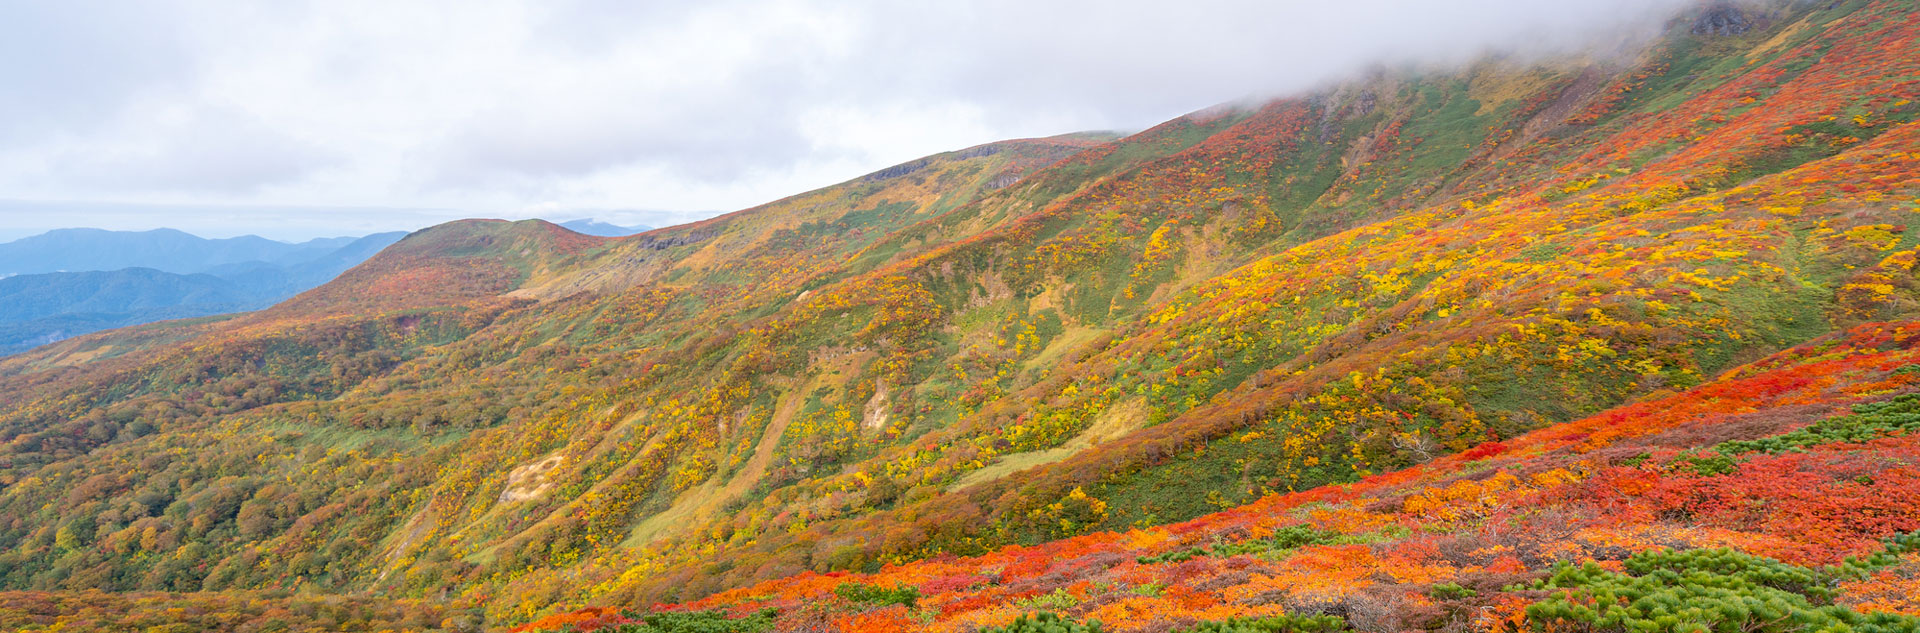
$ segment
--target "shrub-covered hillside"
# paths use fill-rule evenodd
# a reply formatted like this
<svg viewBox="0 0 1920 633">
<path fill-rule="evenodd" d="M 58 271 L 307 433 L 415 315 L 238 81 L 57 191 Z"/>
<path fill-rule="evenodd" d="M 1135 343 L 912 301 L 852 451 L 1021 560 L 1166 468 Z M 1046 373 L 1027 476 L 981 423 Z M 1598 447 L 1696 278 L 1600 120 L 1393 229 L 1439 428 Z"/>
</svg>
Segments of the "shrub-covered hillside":
<svg viewBox="0 0 1920 633">
<path fill-rule="evenodd" d="M 864 573 L 811 573 L 737 589 L 688 604 L 595 608 L 550 616 L 517 630 L 643 630 L 1046 631 L 1050 630 L 1303 631 L 1505 630 L 1920 631 L 1920 363 L 1920 323 L 1868 324 L 1750 364 L 1704 385 L 1347 484 L 1276 496 L 1193 520 L 999 550 L 976 558 L 943 557 Z M 734 628 L 621 628 L 666 617 L 697 616 Z"/>
<path fill-rule="evenodd" d="M 1868 613 L 1866 582 L 1900 586 L 1904 553 L 1830 569 L 1912 529 L 1902 415 L 1907 322 L 1919 318 L 1920 188 L 1920 12 L 1908 1 L 1723 4 L 1684 13 L 1630 54 L 1597 60 L 1488 61 L 1454 71 L 1387 73 L 1256 106 L 1211 108 L 1126 137 L 1092 134 L 1003 142 L 942 154 L 712 220 L 620 238 L 585 237 L 545 223 L 460 222 L 417 233 L 335 281 L 266 311 L 219 322 L 171 323 L 81 337 L 0 362 L 0 587 L 24 591 L 258 592 L 262 601 L 346 593 L 425 601 L 467 623 L 514 627 L 549 615 L 614 623 L 667 603 L 761 618 L 733 625 L 679 614 L 646 626 L 1002 626 L 1031 611 L 1128 630 L 1285 613 L 1342 617 L 1220 627 L 1445 627 L 1493 613 L 1552 629 L 1550 613 L 1597 609 L 1591 595 L 1647 597 L 1664 569 L 1728 575 L 1711 586 L 1759 592 L 1769 612 Z M 1601 565 L 1548 578 L 1557 560 Z M 1812 426 L 1857 404 L 1862 416 Z"/>
</svg>

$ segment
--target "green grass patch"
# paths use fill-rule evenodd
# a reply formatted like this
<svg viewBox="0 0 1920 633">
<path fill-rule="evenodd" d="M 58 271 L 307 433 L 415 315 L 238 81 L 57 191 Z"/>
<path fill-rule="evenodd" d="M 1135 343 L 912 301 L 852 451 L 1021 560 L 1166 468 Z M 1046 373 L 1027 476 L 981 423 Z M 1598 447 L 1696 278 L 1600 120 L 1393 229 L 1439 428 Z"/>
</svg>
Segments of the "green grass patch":
<svg viewBox="0 0 1920 633">
<path fill-rule="evenodd" d="M 903 605 L 911 609 L 915 607 L 920 596 L 919 592 L 916 588 L 909 586 L 883 587 L 855 582 L 849 582 L 838 586 L 833 590 L 836 595 L 850 602 L 874 606 Z"/>
<path fill-rule="evenodd" d="M 1357 538 L 1338 532 L 1323 530 L 1306 525 L 1292 525 L 1278 529 L 1272 537 L 1217 544 L 1210 547 L 1199 547 L 1173 551 L 1137 559 L 1140 564 L 1178 563 L 1202 556 L 1222 558 L 1241 555 L 1249 555 L 1269 560 L 1281 560 L 1292 554 L 1297 548 L 1313 545 L 1324 545 L 1357 542 Z"/>
<path fill-rule="evenodd" d="M 1855 405 L 1852 414 L 1824 419 L 1804 428 L 1783 434 L 1754 440 L 1724 442 L 1714 447 L 1715 451 L 1727 455 L 1757 452 L 1773 453 L 1802 452 L 1808 448 L 1826 444 L 1846 442 L 1865 442 L 1884 437 L 1902 435 L 1920 430 L 1920 394 L 1904 394 L 1885 401 Z"/>
</svg>

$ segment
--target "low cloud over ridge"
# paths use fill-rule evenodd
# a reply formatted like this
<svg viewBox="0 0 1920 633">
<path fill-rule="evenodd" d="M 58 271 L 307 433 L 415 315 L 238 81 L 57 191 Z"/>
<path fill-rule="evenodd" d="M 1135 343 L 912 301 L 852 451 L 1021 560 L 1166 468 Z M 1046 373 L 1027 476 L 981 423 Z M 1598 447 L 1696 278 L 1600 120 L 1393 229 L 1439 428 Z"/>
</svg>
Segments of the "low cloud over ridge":
<svg viewBox="0 0 1920 633">
<path fill-rule="evenodd" d="M 741 0 L 693 4 L 577 0 L 557 2 L 296 3 L 253 6 L 188 2 L 124 4 L 0 2 L 0 82 L 0 198 L 184 205 L 387 206 L 445 209 L 455 215 L 517 216 L 567 208 L 733 209 L 834 182 L 915 156 L 1003 138 L 1095 129 L 1137 129 L 1214 103 L 1299 90 L 1375 65 L 1458 63 L 1491 50 L 1562 51 L 1653 24 L 1688 3 L 1684 0 L 1549 2 L 1521 0 L 1290 2 L 1011 2 L 916 3 Z M 18 211 L 0 210 L 0 229 L 23 227 Z"/>
</svg>

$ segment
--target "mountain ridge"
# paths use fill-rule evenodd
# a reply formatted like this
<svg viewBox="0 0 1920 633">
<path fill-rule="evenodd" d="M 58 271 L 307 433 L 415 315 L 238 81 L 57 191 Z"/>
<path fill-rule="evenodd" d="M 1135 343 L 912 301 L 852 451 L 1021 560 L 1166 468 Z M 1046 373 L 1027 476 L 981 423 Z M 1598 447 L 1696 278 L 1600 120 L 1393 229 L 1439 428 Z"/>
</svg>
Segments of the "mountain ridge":
<svg viewBox="0 0 1920 633">
<path fill-rule="evenodd" d="M 252 235 L 229 238 L 202 238 L 183 231 L 165 228 L 142 231 L 118 231 L 89 228 L 69 228 L 54 230 L 0 244 L 0 274 L 24 274 L 115 270 L 134 267 L 144 267 L 180 274 L 198 273 L 220 265 L 257 261 L 282 264 L 324 254 L 346 245 L 358 237 L 317 238 L 297 243 L 276 241 Z"/>
</svg>

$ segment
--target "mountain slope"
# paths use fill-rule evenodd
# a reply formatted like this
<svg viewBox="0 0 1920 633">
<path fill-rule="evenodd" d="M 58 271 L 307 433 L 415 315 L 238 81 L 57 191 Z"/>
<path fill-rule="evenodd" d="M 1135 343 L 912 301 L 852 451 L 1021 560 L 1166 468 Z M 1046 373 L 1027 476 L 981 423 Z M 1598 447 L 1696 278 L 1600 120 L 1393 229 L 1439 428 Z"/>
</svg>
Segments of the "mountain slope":
<svg viewBox="0 0 1920 633">
<path fill-rule="evenodd" d="M 181 275 L 144 268 L 131 268 L 108 272 L 54 273 L 12 276 L 0 281 L 0 328 L 0 353 L 17 351 L 86 332 L 159 320 L 262 308 L 264 302 L 229 281 L 210 275 Z"/>
<path fill-rule="evenodd" d="M 1591 123 L 1540 105 L 1570 98 L 1588 110 L 1621 107 L 1602 89 L 1607 82 L 1546 82 L 1543 96 L 1511 99 L 1507 130 L 1559 129 L 1517 149 L 1470 143 L 1445 161 L 1468 170 L 1455 176 L 1416 168 L 1441 131 L 1486 129 L 1452 119 L 1441 86 L 1470 93 L 1475 82 L 1443 78 L 1392 92 L 1418 98 L 1403 124 L 1383 115 L 1369 152 L 1393 131 L 1424 130 L 1403 156 L 1359 161 L 1296 215 L 1307 238 L 1343 216 L 1357 192 L 1453 181 L 1462 200 L 1315 241 L 1207 284 L 1105 339 L 1098 330 L 1080 336 L 1080 352 L 1035 353 L 1125 301 L 1153 239 L 1125 226 L 1128 212 L 1199 198 L 1197 238 L 1253 189 L 1225 187 L 1250 163 L 1213 159 L 1267 128 L 1320 139 L 1313 108 L 1339 109 L 1332 97 L 1277 103 L 1233 124 L 1215 153 L 1203 142 L 1159 175 L 1147 170 L 1131 180 L 1192 177 L 1202 181 L 1058 207 L 957 247 L 1006 248 L 1008 241 L 1048 235 L 1027 261 L 1027 303 L 1056 309 L 1060 325 L 1016 313 L 997 338 L 980 341 L 979 386 L 994 390 L 997 372 L 1026 370 L 1031 388 L 956 394 L 980 399 L 967 424 L 948 426 L 827 477 L 810 491 L 781 497 L 703 531 L 720 536 L 731 570 L 681 565 L 678 544 L 609 567 L 655 570 L 625 577 L 642 596 L 732 582 L 725 577 L 835 568 L 1062 534 L 1048 510 L 1079 486 L 1111 508 L 1100 527 L 1175 520 L 1276 490 L 1325 484 L 1601 409 L 1623 399 L 1695 383 L 1743 353 L 1782 346 L 1861 317 L 1902 311 L 1903 250 L 1911 241 L 1900 218 L 1913 207 L 1912 114 L 1899 80 L 1861 83 L 1863 95 L 1830 84 L 1861 77 L 1912 77 L 1910 49 L 1913 18 L 1890 5 L 1855 6 L 1777 19 L 1782 28 L 1737 41 L 1709 40 L 1727 60 L 1719 74 L 1688 70 L 1689 83 L 1663 89 L 1673 97 Z M 1130 424 L 1150 427 L 1064 461 L 945 495 L 915 485 L 949 482 L 1004 455 L 1028 465 L 1054 459 L 1040 452 L 1094 429 Z M 1851 127 L 1874 139 L 1828 133 L 1754 137 L 1753 126 L 1814 120 L 1855 102 L 1876 103 L 1887 123 Z M 1630 158 L 1643 126 L 1671 127 L 1677 120 L 1698 126 L 1690 151 L 1649 153 L 1608 167 L 1604 179 L 1567 160 L 1591 160 L 1596 147 Z M 1745 98 L 1754 74 L 1790 87 L 1780 109 L 1754 108 L 1724 129 L 1703 112 Z M 1734 167 L 1786 153 L 1797 144 L 1842 158 L 1810 161 L 1790 171 L 1728 178 Z M 1249 442 L 1199 458 L 1180 457 L 1218 437 L 1251 427 L 1262 430 Z M 906 497 L 907 506 L 859 520 L 870 500 L 840 495 L 848 490 Z M 1790 82 L 1740 44 L 1767 46 L 1773 61 L 1803 73 Z M 1702 156 L 1717 156 L 1695 183 L 1675 176 L 1673 160 L 1698 167 Z M 1895 282 L 1885 293 L 1855 294 L 1863 275 Z M 1367 213 L 1391 214 L 1398 203 L 1380 194 Z M 1194 239 L 1181 251 L 1207 253 L 1226 249 Z M 1470 150 L 1510 156 L 1493 169 Z M 1481 190 L 1495 176 L 1526 189 Z M 1659 69 L 1671 54 L 1656 48 L 1644 64 Z M 1074 365 L 1037 365 L 1026 359 L 1064 358 Z M 1846 52 L 1811 64 L 1810 51 Z M 977 270 L 960 278 L 991 279 L 999 270 Z M 1698 42 L 1682 24 L 1674 43 Z M 606 590 L 603 575 L 576 584 Z M 1861 68 L 1861 59 L 1883 60 L 1893 66 Z M 842 399 L 855 412 L 867 394 Z M 1649 71 L 1620 70 L 1622 82 Z"/>
<path fill-rule="evenodd" d="M 0 297 L 5 306 L 0 312 L 0 318 L 9 321 L 32 319 L 73 312 L 123 312 L 148 310 L 184 304 L 236 304 L 246 302 L 247 296 L 231 283 L 211 275 L 175 275 L 152 269 L 131 268 L 118 271 L 63 274 L 26 275 L 0 279 Z M 72 289 L 85 289 L 85 294 L 67 294 Z M 70 279 L 79 283 L 65 283 Z"/>
<path fill-rule="evenodd" d="M 1710 392 L 1724 405 L 1745 396 L 1718 388 L 1726 372 L 1863 323 L 1918 318 L 1914 260 L 1920 237 L 1904 219 L 1920 205 L 1914 94 L 1920 83 L 1920 14 L 1907 2 L 1718 6 L 1681 17 L 1629 62 L 1482 63 L 1456 72 L 1382 75 L 1255 107 L 1205 110 L 1123 138 L 1089 135 L 1005 142 L 944 154 L 708 221 L 616 239 L 579 236 L 544 223 L 461 222 L 416 233 L 329 284 L 256 315 L 79 337 L 0 363 L 0 390 L 22 405 L 0 412 L 0 512 L 23 518 L 0 528 L 0 581 L 21 589 L 380 591 L 484 605 L 495 621 L 521 622 L 571 602 L 640 605 L 720 594 L 717 604 L 754 603 L 736 588 L 804 573 L 862 570 L 1110 531 L 1168 525 L 1297 490 L 1324 497 L 1377 473 L 1461 466 L 1513 438 L 1543 438 L 1619 406 Z M 995 607 L 980 623 L 1002 622 L 1040 594 L 1019 586 L 934 618 Z M 1907 338 L 1868 332 L 1803 354 L 1895 354 Z M 1879 365 L 1817 388 L 1893 390 Z M 1892 522 L 1838 533 L 1849 552 L 1901 525 Z"/>
<path fill-rule="evenodd" d="M 721 618 L 776 609 L 775 630 L 955 630 L 1007 626 L 1036 612 L 1100 622 L 1112 630 L 1157 630 L 1244 617 L 1315 630 L 1531 630 L 1610 624 L 1601 618 L 1658 623 L 1662 607 L 1715 630 L 1763 630 L 1771 622 L 1846 622 L 1856 630 L 1901 631 L 1920 626 L 1920 600 L 1913 572 L 1920 569 L 1920 435 L 1913 419 L 1920 410 L 1920 323 L 1871 324 L 1756 362 L 1695 388 L 1340 486 L 1282 495 L 1177 524 L 1095 534 L 978 556 L 909 563 L 866 574 L 806 574 L 729 591 L 686 605 L 651 605 L 653 610 L 711 610 Z M 590 630 L 640 619 L 639 609 L 588 609 L 550 617 L 515 630 Z M 1836 598 L 1823 610 L 1819 585 L 1780 582 L 1787 573 L 1830 582 Z M 1727 608 L 1743 600 L 1774 600 L 1775 612 Z M 1653 599 L 1610 605 L 1602 591 Z M 1627 579 L 1666 583 L 1664 595 Z"/>
</svg>

